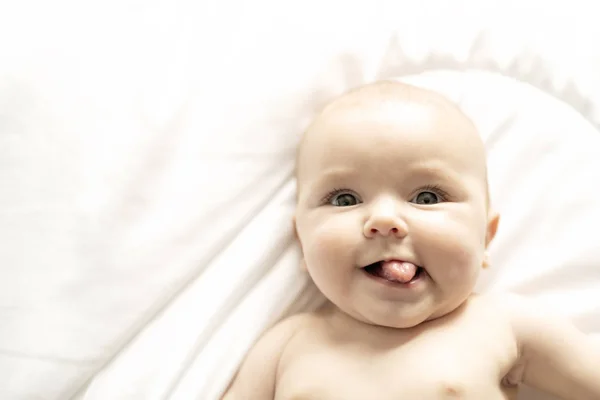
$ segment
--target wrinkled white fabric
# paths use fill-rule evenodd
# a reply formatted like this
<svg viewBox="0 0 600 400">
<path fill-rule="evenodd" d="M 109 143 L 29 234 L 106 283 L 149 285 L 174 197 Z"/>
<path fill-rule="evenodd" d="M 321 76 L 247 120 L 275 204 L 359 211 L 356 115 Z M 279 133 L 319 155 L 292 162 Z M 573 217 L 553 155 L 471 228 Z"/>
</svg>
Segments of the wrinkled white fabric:
<svg viewBox="0 0 600 400">
<path fill-rule="evenodd" d="M 321 299 L 297 265 L 299 256 L 291 231 L 294 147 L 301 131 L 324 103 L 348 88 L 378 79 L 414 75 L 414 81 L 443 92 L 459 102 L 479 126 L 489 151 L 492 200 L 504 216 L 492 253 L 493 265 L 480 281 L 479 290 L 509 290 L 525 293 L 573 319 L 584 331 L 600 333 L 599 252 L 594 239 L 600 208 L 596 201 L 598 127 L 600 114 L 600 54 L 594 42 L 598 35 L 593 6 L 585 2 L 429 1 L 285 2 L 109 1 L 94 4 L 67 0 L 48 2 L 27 0 L 0 4 L 0 399 L 213 399 L 223 390 L 252 341 L 286 311 L 309 308 Z M 542 89 L 480 72 L 472 68 L 511 76 Z"/>
</svg>

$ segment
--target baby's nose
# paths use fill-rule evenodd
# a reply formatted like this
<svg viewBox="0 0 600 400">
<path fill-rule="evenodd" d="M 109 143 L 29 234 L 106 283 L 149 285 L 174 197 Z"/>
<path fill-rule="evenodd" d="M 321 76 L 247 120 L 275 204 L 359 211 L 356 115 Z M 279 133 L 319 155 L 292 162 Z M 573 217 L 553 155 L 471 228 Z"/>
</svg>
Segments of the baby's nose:
<svg viewBox="0 0 600 400">
<path fill-rule="evenodd" d="M 383 215 L 373 215 L 366 223 L 364 227 L 364 235 L 369 238 L 379 235 L 384 236 L 395 236 L 401 238 L 405 237 L 408 232 L 408 228 L 406 222 L 398 216 L 394 215 Z"/>
</svg>

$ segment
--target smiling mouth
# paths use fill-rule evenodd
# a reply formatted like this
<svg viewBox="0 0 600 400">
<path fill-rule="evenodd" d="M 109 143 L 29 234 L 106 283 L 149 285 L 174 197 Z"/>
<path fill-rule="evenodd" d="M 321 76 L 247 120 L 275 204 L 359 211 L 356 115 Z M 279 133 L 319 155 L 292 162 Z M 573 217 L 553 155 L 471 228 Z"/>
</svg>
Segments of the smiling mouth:
<svg viewBox="0 0 600 400">
<path fill-rule="evenodd" d="M 374 277 L 396 284 L 403 284 L 407 285 L 415 282 L 423 275 L 424 269 L 419 266 L 401 261 L 379 261 L 362 268 L 365 272 Z"/>
</svg>

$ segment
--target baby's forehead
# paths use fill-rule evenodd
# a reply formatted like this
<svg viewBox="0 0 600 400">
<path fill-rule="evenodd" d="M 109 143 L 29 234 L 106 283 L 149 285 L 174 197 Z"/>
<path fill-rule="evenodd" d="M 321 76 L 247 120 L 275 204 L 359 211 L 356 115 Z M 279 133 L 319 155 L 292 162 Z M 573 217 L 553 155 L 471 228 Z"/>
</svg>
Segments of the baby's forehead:
<svg viewBox="0 0 600 400">
<path fill-rule="evenodd" d="M 315 156 L 328 151 L 328 147 L 341 147 L 335 143 L 350 141 L 352 135 L 370 135 L 370 124 L 375 124 L 392 126 L 397 123 L 410 126 L 412 118 L 419 127 L 428 126 L 407 136 L 418 142 L 421 134 L 428 137 L 428 145 L 439 146 L 442 151 L 447 149 L 449 157 L 469 157 L 464 161 L 481 170 L 486 176 L 485 149 L 476 128 L 469 118 L 452 102 L 440 94 L 397 82 L 378 82 L 351 91 L 335 99 L 323 109 L 304 134 L 298 151 L 297 168 L 297 179 L 302 175 L 303 165 L 311 165 L 310 170 L 315 171 Z M 353 128 L 362 124 L 364 130 Z M 397 139 L 388 135 L 392 142 Z M 330 151 L 326 157 L 332 157 Z M 405 140 L 400 136 L 399 141 Z M 385 148 L 385 140 L 382 145 Z"/>
<path fill-rule="evenodd" d="M 328 104 L 314 120 L 302 136 L 298 150 L 298 162 L 302 162 L 303 154 L 324 145 L 330 135 L 343 136 L 346 132 L 340 135 L 340 124 L 346 127 L 358 124 L 365 126 L 365 135 L 369 135 L 368 123 L 392 126 L 399 123 L 407 124 L 414 122 L 419 125 L 428 124 L 432 125 L 429 133 L 437 133 L 439 141 L 454 141 L 463 139 L 471 139 L 476 142 L 481 141 L 474 125 L 471 121 L 460 109 L 457 105 L 438 93 L 393 81 L 383 81 L 360 87 L 338 97 Z"/>
<path fill-rule="evenodd" d="M 470 128 L 474 129 L 472 122 L 460 109 L 457 105 L 439 93 L 395 81 L 379 81 L 353 89 L 335 98 L 327 104 L 311 123 L 301 139 L 301 146 L 314 131 L 341 115 L 361 114 L 369 111 L 395 108 L 396 112 L 400 111 L 411 112 L 418 108 L 427 109 L 433 114 L 449 116 L 466 123 Z"/>
</svg>

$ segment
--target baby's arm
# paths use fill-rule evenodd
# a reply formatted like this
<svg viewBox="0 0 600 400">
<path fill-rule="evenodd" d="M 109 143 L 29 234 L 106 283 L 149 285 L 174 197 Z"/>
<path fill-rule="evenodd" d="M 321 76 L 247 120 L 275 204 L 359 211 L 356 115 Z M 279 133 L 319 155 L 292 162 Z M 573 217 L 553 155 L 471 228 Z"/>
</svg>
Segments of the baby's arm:
<svg viewBox="0 0 600 400">
<path fill-rule="evenodd" d="M 284 320 L 279 323 L 265 333 L 257 342 L 247 355 L 232 383 L 221 400 L 273 400 L 275 396 L 276 373 L 282 351 L 293 335 L 299 328 L 302 321 L 302 315 L 297 315 Z"/>
<path fill-rule="evenodd" d="M 520 351 L 520 361 L 517 369 L 519 377 L 525 384 L 565 399 L 600 400 L 600 346 L 587 335 L 579 331 L 570 323 L 559 318 L 546 316 L 534 307 L 517 299 L 512 306 L 511 316 Z"/>
</svg>

